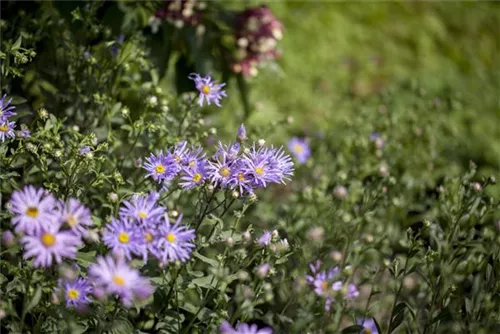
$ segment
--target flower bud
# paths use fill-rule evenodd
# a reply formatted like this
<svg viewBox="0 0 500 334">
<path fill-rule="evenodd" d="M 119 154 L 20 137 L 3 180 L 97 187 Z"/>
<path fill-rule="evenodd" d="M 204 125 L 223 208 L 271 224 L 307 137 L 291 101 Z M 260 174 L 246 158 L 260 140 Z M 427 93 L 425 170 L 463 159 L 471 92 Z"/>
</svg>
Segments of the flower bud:
<svg viewBox="0 0 500 334">
<path fill-rule="evenodd" d="M 323 227 L 314 227 L 308 231 L 308 238 L 314 241 L 322 241 L 324 236 L 324 231 Z"/>
<path fill-rule="evenodd" d="M 266 141 L 263 139 L 259 139 L 257 142 L 260 147 L 264 146 Z"/>
<path fill-rule="evenodd" d="M 118 195 L 116 193 L 112 192 L 110 193 L 108 193 L 108 199 L 112 202 L 114 203 L 118 201 Z"/>
<path fill-rule="evenodd" d="M 237 135 L 237 141 L 241 143 L 242 142 L 246 141 L 248 138 L 247 139 L 246 129 L 244 125 L 245 124 L 241 124 L 238 130 Z"/>
<path fill-rule="evenodd" d="M 476 192 L 480 192 L 482 191 L 482 187 L 480 183 L 476 182 L 473 182 L 472 185 L 473 190 Z"/>
<path fill-rule="evenodd" d="M 3 232 L 2 237 L 2 245 L 7 248 L 11 247 L 14 243 L 14 240 L 15 238 L 12 232 L 7 230 L 8 231 Z"/>
<path fill-rule="evenodd" d="M 265 263 L 258 267 L 258 268 L 256 272 L 257 276 L 262 279 L 266 277 L 269 271 L 270 267 L 271 266 L 267 263 Z"/>
<path fill-rule="evenodd" d="M 234 241 L 232 237 L 228 237 L 226 240 L 226 244 L 230 247 L 232 247 L 234 245 Z"/>
<path fill-rule="evenodd" d="M 333 191 L 334 196 L 338 199 L 344 200 L 343 199 L 347 198 L 348 194 L 348 193 L 347 189 L 343 186 L 336 186 Z"/>
</svg>

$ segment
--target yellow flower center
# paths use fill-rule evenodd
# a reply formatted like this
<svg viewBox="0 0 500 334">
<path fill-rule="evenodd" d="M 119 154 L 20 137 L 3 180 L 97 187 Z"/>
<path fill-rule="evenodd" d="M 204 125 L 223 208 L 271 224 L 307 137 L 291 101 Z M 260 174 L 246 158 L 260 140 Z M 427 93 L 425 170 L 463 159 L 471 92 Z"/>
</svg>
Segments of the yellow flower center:
<svg viewBox="0 0 500 334">
<path fill-rule="evenodd" d="M 138 214 L 139 218 L 144 219 L 148 218 L 147 217 L 147 213 L 143 212 L 145 211 L 140 211 Z"/>
<path fill-rule="evenodd" d="M 123 244 L 127 244 L 129 242 L 129 238 L 130 239 L 128 234 L 124 232 L 121 232 L 118 237 L 119 242 Z"/>
<path fill-rule="evenodd" d="M 321 287 L 323 291 L 324 291 L 328 290 L 329 286 L 329 285 L 327 281 L 324 281 L 321 283 Z"/>
<path fill-rule="evenodd" d="M 220 175 L 224 177 L 228 177 L 230 174 L 230 172 L 228 168 L 224 167 L 225 168 L 222 168 L 219 172 Z"/>
<path fill-rule="evenodd" d="M 363 333 L 366 334 L 372 334 L 372 330 L 368 328 L 364 328 Z"/>
<path fill-rule="evenodd" d="M 36 218 L 39 214 L 39 211 L 37 207 L 28 207 L 28 209 L 26 211 L 26 215 L 27 215 L 32 218 Z"/>
<path fill-rule="evenodd" d="M 5 132 L 7 132 L 8 128 L 6 125 L 0 125 L 0 131 Z"/>
<path fill-rule="evenodd" d="M 203 94 L 204 93 L 206 95 L 210 93 L 210 87 L 206 85 L 203 85 L 201 90 Z"/>
<path fill-rule="evenodd" d="M 200 173 L 197 173 L 193 175 L 193 181 L 198 182 L 201 180 L 202 176 Z"/>
<path fill-rule="evenodd" d="M 303 151 L 303 147 L 301 145 L 297 144 L 294 146 L 295 151 L 298 153 L 302 153 Z"/>
<path fill-rule="evenodd" d="M 66 221 L 69 226 L 72 227 L 76 225 L 77 225 L 78 221 L 77 220 L 72 214 L 68 214 L 67 217 Z"/>
<path fill-rule="evenodd" d="M 69 289 L 67 293 L 67 297 L 71 300 L 74 300 L 78 298 L 80 294 L 78 291 L 79 290 L 73 289 Z"/>
<path fill-rule="evenodd" d="M 258 175 L 262 175 L 264 173 L 264 169 L 261 167 L 257 167 L 255 170 L 255 171 Z"/>
<path fill-rule="evenodd" d="M 46 233 L 42 235 L 41 241 L 44 246 L 49 247 L 53 246 L 56 242 L 56 239 L 54 235 L 49 233 Z"/>
<path fill-rule="evenodd" d="M 144 237 L 146 242 L 149 243 L 153 240 L 153 236 L 152 233 L 148 232 L 147 231 Z"/>
<path fill-rule="evenodd" d="M 181 157 L 179 156 L 175 156 L 174 160 L 177 162 L 180 162 L 181 161 Z"/>
<path fill-rule="evenodd" d="M 238 180 L 240 181 L 244 181 L 246 180 L 244 175 L 243 173 L 239 173 L 238 176 Z"/>
<path fill-rule="evenodd" d="M 192 167 L 195 165 L 196 161 L 194 160 L 193 160 L 189 162 L 189 166 Z"/>
<path fill-rule="evenodd" d="M 171 243 L 175 242 L 176 238 L 175 235 L 171 234 L 173 233 L 169 233 L 166 235 L 166 239 Z"/>
<path fill-rule="evenodd" d="M 119 276 L 114 276 L 113 278 L 113 282 L 118 285 L 120 286 L 124 286 L 125 285 L 125 281 L 123 277 Z"/>
<path fill-rule="evenodd" d="M 165 172 L 165 168 L 162 164 L 158 164 L 160 165 L 157 165 L 155 169 L 156 173 L 161 174 Z"/>
</svg>

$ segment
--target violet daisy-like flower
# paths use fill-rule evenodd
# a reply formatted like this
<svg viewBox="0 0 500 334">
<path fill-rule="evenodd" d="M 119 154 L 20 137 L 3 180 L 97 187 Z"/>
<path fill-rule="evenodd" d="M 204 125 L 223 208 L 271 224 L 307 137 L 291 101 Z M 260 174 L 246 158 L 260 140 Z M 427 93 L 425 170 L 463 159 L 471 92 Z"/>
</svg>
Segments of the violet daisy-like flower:
<svg viewBox="0 0 500 334">
<path fill-rule="evenodd" d="M 0 100 L 0 123 L 2 123 L 10 117 L 17 114 L 14 112 L 15 108 L 15 107 L 10 105 L 12 98 L 8 100 L 7 99 L 7 95 L 5 94 Z"/>
<path fill-rule="evenodd" d="M 364 328 L 360 333 L 361 334 L 379 334 L 378 329 L 375 322 L 373 318 L 358 318 L 356 322 L 356 323 Z"/>
<path fill-rule="evenodd" d="M 223 144 L 219 141 L 217 145 L 217 149 L 215 155 L 212 157 L 215 159 L 222 159 L 222 156 L 225 160 L 229 161 L 233 161 L 237 159 L 241 146 L 238 142 L 235 142 L 231 144 Z"/>
<path fill-rule="evenodd" d="M 143 168 L 149 173 L 145 177 L 152 177 L 154 181 L 160 182 L 165 181 L 172 180 L 178 173 L 180 169 L 177 163 L 174 159 L 172 155 L 168 151 L 165 155 L 161 151 L 158 156 L 151 154 L 149 158 L 146 159 L 146 163 L 143 164 Z"/>
<path fill-rule="evenodd" d="M 309 146 L 305 140 L 300 138 L 294 137 L 288 142 L 287 146 L 294 156 L 299 164 L 303 164 L 304 163 L 310 158 L 311 154 L 311 152 Z"/>
<path fill-rule="evenodd" d="M 115 253 L 125 257 L 126 259 L 130 260 L 132 256 L 132 253 L 140 255 L 139 248 L 142 243 L 141 234 L 138 228 L 125 219 L 121 219 L 119 220 L 112 218 L 111 223 L 106 225 L 106 229 L 103 233 L 103 243 Z"/>
<path fill-rule="evenodd" d="M 272 148 L 271 153 L 269 160 L 269 166 L 274 173 L 277 180 L 280 180 L 277 182 L 285 184 L 285 181 L 289 181 L 293 175 L 294 165 L 290 156 L 286 153 L 282 147 L 278 149 Z"/>
<path fill-rule="evenodd" d="M 347 287 L 347 292 L 345 297 L 348 299 L 353 299 L 358 297 L 359 295 L 359 291 L 356 285 L 354 284 L 349 284 Z"/>
<path fill-rule="evenodd" d="M 4 120 L 4 121 L 0 123 L 0 139 L 3 143 L 4 142 L 6 138 L 14 138 L 15 136 L 14 128 L 16 127 L 15 122 L 9 122 L 8 120 Z"/>
<path fill-rule="evenodd" d="M 219 185 L 223 188 L 228 188 L 231 178 L 234 174 L 235 170 L 233 170 L 233 159 L 227 154 L 219 154 L 215 156 L 216 160 L 208 162 L 207 171 L 209 177 L 211 181 L 214 185 Z"/>
<path fill-rule="evenodd" d="M 189 150 L 187 146 L 187 142 L 185 141 L 181 141 L 174 146 L 174 149 L 172 155 L 175 162 L 178 166 L 179 170 L 180 168 L 181 170 L 182 164 L 185 160 L 187 154 Z"/>
<path fill-rule="evenodd" d="M 54 209 L 56 204 L 56 200 L 52 195 L 47 193 L 43 188 L 37 189 L 31 185 L 27 185 L 21 190 L 14 191 L 10 200 L 11 212 L 15 215 L 12 219 L 12 223 L 15 227 L 15 232 L 17 233 L 24 232 L 25 234 L 32 235 L 39 234 L 42 228 L 47 228 L 54 224 L 57 218 L 57 214 Z"/>
<path fill-rule="evenodd" d="M 226 321 L 224 321 L 221 325 L 219 329 L 221 334 L 272 334 L 273 332 L 272 328 L 266 327 L 261 329 L 260 330 L 256 324 L 239 323 L 234 328 Z"/>
<path fill-rule="evenodd" d="M 264 147 L 257 149 L 256 150 L 255 145 L 251 150 L 244 158 L 244 164 L 242 168 L 242 173 L 253 176 L 253 183 L 255 187 L 266 187 L 267 183 L 273 182 L 278 183 L 280 182 L 280 177 L 276 174 L 276 170 L 270 164 L 271 159 L 273 152 L 270 150 Z"/>
<path fill-rule="evenodd" d="M 165 213 L 165 208 L 156 204 L 159 197 L 159 194 L 155 192 L 151 192 L 148 196 L 143 196 L 136 194 L 133 196 L 131 201 L 124 201 L 122 206 L 119 211 L 120 215 L 124 217 L 139 221 L 141 223 L 148 221 L 154 221 L 160 217 Z M 146 227 L 146 225 L 139 225 L 142 227 Z"/>
<path fill-rule="evenodd" d="M 242 163 L 238 162 L 232 165 L 233 172 L 228 182 L 230 188 L 238 187 L 240 194 L 249 194 L 253 193 L 252 184 L 253 176 L 250 174 L 244 172 L 241 167 Z"/>
<path fill-rule="evenodd" d="M 205 153 L 203 152 L 203 148 L 199 147 L 194 147 L 189 150 L 184 156 L 183 165 L 183 170 L 191 170 L 196 169 L 198 164 L 201 163 L 205 163 Z"/>
<path fill-rule="evenodd" d="M 138 244 L 137 251 L 142 257 L 144 262 L 148 261 L 147 260 L 149 255 L 152 255 L 158 258 L 159 254 L 157 242 L 158 234 L 155 230 L 150 228 L 146 229 L 142 229 L 140 232 L 142 241 L 143 242 Z"/>
<path fill-rule="evenodd" d="M 90 152 L 91 150 L 90 146 L 85 146 L 83 147 L 79 150 L 79 154 L 82 155 L 84 155 Z"/>
<path fill-rule="evenodd" d="M 91 218 L 91 213 L 89 209 L 83 205 L 76 199 L 71 198 L 65 203 L 61 202 L 60 216 L 60 220 L 61 224 L 66 224 L 76 235 L 84 237 L 88 236 L 88 230 L 86 230 L 94 224 Z"/>
<path fill-rule="evenodd" d="M 31 137 L 31 133 L 30 130 L 26 129 L 22 129 L 18 131 L 17 132 L 17 136 L 20 138 L 29 138 Z"/>
<path fill-rule="evenodd" d="M 157 243 L 159 259 L 164 263 L 168 263 L 176 261 L 186 262 L 189 258 L 193 249 L 195 246 L 192 241 L 195 239 L 195 230 L 191 229 L 184 225 L 181 225 L 182 215 L 180 215 L 175 224 L 170 224 L 170 223 L 167 215 L 162 224 L 159 225 Z"/>
<path fill-rule="evenodd" d="M 181 176 L 179 184 L 183 189 L 189 190 L 195 187 L 203 184 L 208 177 L 206 165 L 207 165 L 207 161 L 201 161 L 197 163 L 196 168 L 185 169 L 183 176 Z"/>
<path fill-rule="evenodd" d="M 46 227 L 42 227 L 37 235 L 30 236 L 28 235 L 21 238 L 21 242 L 23 245 L 25 252 L 23 257 L 26 259 L 34 258 L 33 267 L 50 267 L 54 261 L 59 264 L 63 258 L 67 258 L 74 259 L 77 251 L 77 246 L 81 243 L 81 239 L 70 231 L 59 231 L 60 225 L 56 223 L 52 223 Z"/>
<path fill-rule="evenodd" d="M 116 260 L 109 255 L 105 257 L 97 257 L 97 263 L 89 266 L 89 275 L 93 280 L 98 288 L 102 288 L 109 294 L 118 296 L 126 308 L 131 306 L 134 299 L 146 299 L 152 294 L 154 290 L 148 279 L 140 276 L 139 271 L 131 268 L 123 260 Z"/>
<path fill-rule="evenodd" d="M 270 245 L 272 237 L 272 233 L 270 231 L 266 230 L 265 230 L 261 236 L 257 239 L 257 243 L 262 247 Z"/>
<path fill-rule="evenodd" d="M 325 271 L 317 272 L 314 276 L 305 277 L 308 281 L 314 288 L 315 293 L 319 296 L 327 296 L 332 288 L 331 282 L 333 278 L 337 275 L 339 271 L 339 267 L 335 267 L 329 269 Z M 312 281 L 311 278 L 312 277 Z"/>
<path fill-rule="evenodd" d="M 196 73 L 192 73 L 187 77 L 195 82 L 196 89 L 200 92 L 199 99 L 199 105 L 203 107 L 205 100 L 208 106 L 213 103 L 219 107 L 221 107 L 220 101 L 222 98 L 227 96 L 225 91 L 221 89 L 225 86 L 225 83 L 220 84 L 216 84 L 209 75 L 202 77 Z"/>
<path fill-rule="evenodd" d="M 66 303 L 66 307 L 80 307 L 90 303 L 89 295 L 92 291 L 92 287 L 86 279 L 82 278 L 76 279 L 71 281 L 59 280 L 58 289 L 57 287 L 56 291 L 62 294 Z"/>
</svg>

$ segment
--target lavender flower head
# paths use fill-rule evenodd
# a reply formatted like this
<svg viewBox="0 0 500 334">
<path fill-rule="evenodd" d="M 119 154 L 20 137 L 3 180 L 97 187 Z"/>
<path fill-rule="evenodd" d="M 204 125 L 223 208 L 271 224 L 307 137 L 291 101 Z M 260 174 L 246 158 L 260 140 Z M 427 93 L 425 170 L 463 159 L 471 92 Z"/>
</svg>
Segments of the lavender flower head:
<svg viewBox="0 0 500 334">
<path fill-rule="evenodd" d="M 151 153 L 150 157 L 146 159 L 146 163 L 144 163 L 143 167 L 148 173 L 145 177 L 152 177 L 154 181 L 160 182 L 172 180 L 178 174 L 180 169 L 177 162 L 174 159 L 171 153 L 167 152 L 164 156 L 163 152 L 161 152 L 156 156 Z"/>
<path fill-rule="evenodd" d="M 132 219 L 142 223 L 141 227 L 149 227 L 145 222 L 150 221 L 155 221 L 161 217 L 165 212 L 165 208 L 156 204 L 159 197 L 159 194 L 155 192 L 151 192 L 148 196 L 141 196 L 137 194 L 133 196 L 131 201 L 124 201 L 122 206 L 119 211 L 120 215 L 123 217 Z"/>
<path fill-rule="evenodd" d="M 48 228 L 53 225 L 57 217 L 54 210 L 56 203 L 56 201 L 54 197 L 46 192 L 43 188 L 37 189 L 30 185 L 27 185 L 21 190 L 14 191 L 10 200 L 11 208 L 11 212 L 15 215 L 12 219 L 12 223 L 15 227 L 15 232 L 19 233 L 23 232 L 29 235 L 35 235 L 39 234 L 42 228 Z"/>
<path fill-rule="evenodd" d="M 133 253 L 139 253 L 138 249 L 142 241 L 138 228 L 125 219 L 121 219 L 119 220 L 112 218 L 111 224 L 107 224 L 106 229 L 103 233 L 103 242 L 107 247 L 111 249 L 113 253 L 124 257 L 130 261 Z"/>
<path fill-rule="evenodd" d="M 189 258 L 195 246 L 192 241 L 195 239 L 195 230 L 187 228 L 187 226 L 181 225 L 182 215 L 180 215 L 174 224 L 170 224 L 170 223 L 167 215 L 162 224 L 159 225 L 158 230 L 158 235 L 157 244 L 159 260 L 163 263 L 168 263 L 177 261 L 186 262 Z"/>
<path fill-rule="evenodd" d="M 221 107 L 220 101 L 222 98 L 227 96 L 225 91 L 221 89 L 225 86 L 225 83 L 220 84 L 216 84 L 209 75 L 202 77 L 196 73 L 192 73 L 187 77 L 195 82 L 196 89 L 200 92 L 199 99 L 199 105 L 203 106 L 206 100 L 207 105 L 213 103 L 219 107 Z"/>
<path fill-rule="evenodd" d="M 124 306 L 129 307 L 131 306 L 134 299 L 146 299 L 155 291 L 147 279 L 139 275 L 139 271 L 131 268 L 124 262 L 120 260 L 115 261 L 110 255 L 103 257 L 97 257 L 97 263 L 89 266 L 89 275 L 97 285 L 97 288 L 102 289 L 108 294 L 115 295 L 119 297 Z"/>
<path fill-rule="evenodd" d="M 58 288 L 55 290 L 63 295 L 66 302 L 66 307 L 80 307 L 90 303 L 90 299 L 88 295 L 92 292 L 92 288 L 86 279 L 82 278 L 78 278 L 78 279 L 70 281 L 59 280 Z"/>
<path fill-rule="evenodd" d="M 16 127 L 15 122 L 10 122 L 7 120 L 5 120 L 0 123 L 0 139 L 3 143 L 4 142 L 6 138 L 14 138 L 15 136 L 14 128 Z"/>
<path fill-rule="evenodd" d="M 29 129 L 22 129 L 17 132 L 17 136 L 20 138 L 29 138 L 31 137 L 31 133 Z"/>
<path fill-rule="evenodd" d="M 258 238 L 257 243 L 262 247 L 270 245 L 272 237 L 272 233 L 270 231 L 266 230 L 265 230 L 262 235 Z"/>
<path fill-rule="evenodd" d="M 299 164 L 303 164 L 310 158 L 311 154 L 311 152 L 309 146 L 305 140 L 297 137 L 293 137 L 288 143 L 287 146 L 294 156 Z"/>
<path fill-rule="evenodd" d="M 183 175 L 180 180 L 179 185 L 184 189 L 189 190 L 193 188 L 203 184 L 208 177 L 206 166 L 207 163 L 205 159 L 197 162 L 194 166 L 189 168 L 185 168 Z"/>
<path fill-rule="evenodd" d="M 237 135 L 237 141 L 242 142 L 246 141 L 248 138 L 247 139 L 246 129 L 244 125 L 245 124 L 241 124 L 238 130 Z"/>
<path fill-rule="evenodd" d="M 65 203 L 61 201 L 60 220 L 60 224 L 65 224 L 77 235 L 85 238 L 88 234 L 88 228 L 92 226 L 93 224 L 91 217 L 91 213 L 89 209 L 83 205 L 76 199 L 71 198 Z"/>
<path fill-rule="evenodd" d="M 360 333 L 365 334 L 379 334 L 376 324 L 373 318 L 358 318 L 356 322 L 358 323 L 356 324 L 363 326 L 364 328 L 362 332 Z"/>
<path fill-rule="evenodd" d="M 15 107 L 10 105 L 12 99 L 7 100 L 7 95 L 5 94 L 0 100 L 0 123 L 2 123 L 8 119 L 10 117 L 17 114 L 14 112 L 15 108 Z"/>
<path fill-rule="evenodd" d="M 90 152 L 91 150 L 90 146 L 85 146 L 83 147 L 79 150 L 79 154 L 82 155 L 84 155 Z"/>
<path fill-rule="evenodd" d="M 189 170 L 193 170 L 197 168 L 198 164 L 202 163 L 205 164 L 206 162 L 205 158 L 205 154 L 202 147 L 193 147 L 186 152 L 184 156 L 183 163 L 183 169 L 184 171 Z"/>
<path fill-rule="evenodd" d="M 266 327 L 261 329 L 260 330 L 256 324 L 251 324 L 241 323 L 237 324 L 235 328 L 234 328 L 226 321 L 224 321 L 221 325 L 219 329 L 221 334 L 272 334 L 273 332 L 272 328 Z"/>
<path fill-rule="evenodd" d="M 34 267 L 50 267 L 54 261 L 57 263 L 61 263 L 62 259 L 65 258 L 74 259 L 77 251 L 77 246 L 81 244 L 81 240 L 79 237 L 68 231 L 60 231 L 58 223 L 52 223 L 52 224 L 39 230 L 39 234 L 32 236 L 27 235 L 21 238 L 21 242 L 23 245 L 25 251 L 24 256 L 25 259 L 34 258 Z"/>
</svg>

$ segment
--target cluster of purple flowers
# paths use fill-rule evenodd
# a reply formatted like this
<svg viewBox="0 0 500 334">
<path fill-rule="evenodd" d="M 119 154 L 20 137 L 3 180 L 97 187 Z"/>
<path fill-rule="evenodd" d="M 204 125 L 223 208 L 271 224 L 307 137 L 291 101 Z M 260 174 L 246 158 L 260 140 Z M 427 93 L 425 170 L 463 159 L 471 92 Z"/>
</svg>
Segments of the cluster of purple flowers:
<svg viewBox="0 0 500 334">
<path fill-rule="evenodd" d="M 175 223 L 171 225 L 165 208 L 157 204 L 159 194 L 151 193 L 146 196 L 134 195 L 131 201 L 125 201 L 119 211 L 119 218 L 113 218 L 103 233 L 103 241 L 116 258 L 131 260 L 133 255 L 140 257 L 145 261 L 151 256 L 157 259 L 162 265 L 177 261 L 184 262 L 188 260 L 194 247 L 195 231 L 181 224 L 182 216 L 181 214 Z"/>
<path fill-rule="evenodd" d="M 185 23 L 194 26 L 198 25 L 203 19 L 204 11 L 206 5 L 202 2 L 197 0 L 166 0 L 164 6 L 156 11 L 155 17 L 159 19 L 165 20 L 169 22 L 179 28 L 183 27 Z"/>
<path fill-rule="evenodd" d="M 207 183 L 223 189 L 237 189 L 240 194 L 252 194 L 256 188 L 266 187 L 269 183 L 285 183 L 293 174 L 294 166 L 290 156 L 286 153 L 282 147 L 278 148 L 261 146 L 254 144 L 250 147 L 242 149 L 241 138 L 246 138 L 244 125 L 238 130 L 237 141 L 229 145 L 225 145 L 219 142 L 216 148 L 216 152 L 211 158 L 207 158 L 200 147 L 187 148 L 187 142 L 181 142 L 169 151 L 150 155 L 143 167 L 148 171 L 147 176 L 160 183 L 170 184 L 175 177 L 180 176 L 179 186 L 185 189 L 190 189 Z"/>
<path fill-rule="evenodd" d="M 9 117 L 16 115 L 14 111 L 15 107 L 10 105 L 12 99 L 8 100 L 5 94 L 0 100 L 0 139 L 3 143 L 6 138 L 14 138 L 15 136 L 14 129 L 16 125 L 14 121 L 9 121 Z"/>
<path fill-rule="evenodd" d="M 29 185 L 20 190 L 14 191 L 10 203 L 10 211 L 14 214 L 11 221 L 16 233 L 23 234 L 21 241 L 24 247 L 26 259 L 33 258 L 35 267 L 50 267 L 54 262 L 60 263 L 63 258 L 74 259 L 78 246 L 83 244 L 82 237 L 87 237 L 87 228 L 93 225 L 91 218 L 90 210 L 84 206 L 77 200 L 72 198 L 65 202 L 57 199 L 43 188 L 39 189 Z"/>
<path fill-rule="evenodd" d="M 306 275 L 306 280 L 309 285 L 314 288 L 314 292 L 319 296 L 325 298 L 325 311 L 329 311 L 336 295 L 343 294 L 345 299 L 353 299 L 359 296 L 359 292 L 357 287 L 354 283 L 346 284 L 340 279 L 340 268 L 338 267 L 329 268 L 320 272 L 321 264 L 320 260 L 314 263 L 310 264 L 312 275 Z"/>
<path fill-rule="evenodd" d="M 280 56 L 280 54 L 277 49 L 277 44 L 283 35 L 283 25 L 272 13 L 268 6 L 262 5 L 262 6 L 248 9 L 239 14 L 236 20 L 236 25 L 234 31 L 237 47 L 235 61 L 232 65 L 233 72 L 237 73 L 241 73 L 245 76 L 256 76 L 258 72 L 257 67 L 261 62 L 273 60 Z"/>
</svg>

